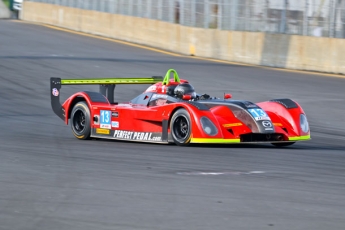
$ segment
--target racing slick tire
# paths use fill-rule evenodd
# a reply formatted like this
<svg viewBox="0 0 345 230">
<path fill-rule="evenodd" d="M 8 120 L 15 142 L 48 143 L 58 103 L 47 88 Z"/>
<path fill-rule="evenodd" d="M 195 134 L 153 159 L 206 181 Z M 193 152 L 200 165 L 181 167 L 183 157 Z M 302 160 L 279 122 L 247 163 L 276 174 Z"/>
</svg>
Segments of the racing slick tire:
<svg viewBox="0 0 345 230">
<path fill-rule="evenodd" d="M 90 139 L 91 129 L 91 125 L 90 127 L 91 121 L 90 110 L 85 102 L 81 101 L 83 102 L 78 102 L 73 108 L 71 112 L 70 122 L 71 124 L 72 132 L 77 139 L 83 140 Z"/>
<path fill-rule="evenodd" d="M 185 146 L 189 144 L 190 143 L 191 135 L 191 121 L 189 113 L 184 109 L 182 108 L 176 111 L 173 115 L 171 119 L 170 126 L 170 130 L 172 138 L 175 144 L 181 146 Z"/>
<path fill-rule="evenodd" d="M 289 146 L 294 144 L 296 142 L 288 142 L 284 143 L 270 143 L 273 145 L 277 147 L 284 147 Z"/>
</svg>

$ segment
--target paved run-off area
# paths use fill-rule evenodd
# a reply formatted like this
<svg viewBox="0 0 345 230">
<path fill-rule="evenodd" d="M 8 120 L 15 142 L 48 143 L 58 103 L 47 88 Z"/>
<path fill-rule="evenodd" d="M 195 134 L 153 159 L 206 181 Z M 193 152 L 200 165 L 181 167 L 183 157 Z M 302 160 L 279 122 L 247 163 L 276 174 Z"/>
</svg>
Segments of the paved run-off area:
<svg viewBox="0 0 345 230">
<path fill-rule="evenodd" d="M 158 229 L 214 230 L 223 229 L 302 229 L 339 230 L 345 227 L 345 79 L 246 66 L 225 64 L 172 56 L 143 49 L 54 30 L 40 26 L 10 21 L 0 21 L 0 225 L 0 229 L 60 230 L 143 229 L 153 230 Z M 282 97 L 289 97 L 299 102 L 307 113 L 312 131 L 312 140 L 281 149 L 268 145 L 240 146 L 195 146 L 189 147 L 94 140 L 80 142 L 52 111 L 50 105 L 49 78 L 144 77 L 162 75 L 170 68 L 175 68 L 182 78 L 188 79 L 200 93 L 222 96 L 223 92 L 232 92 L 234 99 L 246 99 L 254 102 Z M 128 101 L 146 88 L 142 85 L 133 86 L 116 87 L 117 101 Z M 63 99 L 77 90 L 97 90 L 98 86 L 71 86 L 62 88 Z"/>
</svg>

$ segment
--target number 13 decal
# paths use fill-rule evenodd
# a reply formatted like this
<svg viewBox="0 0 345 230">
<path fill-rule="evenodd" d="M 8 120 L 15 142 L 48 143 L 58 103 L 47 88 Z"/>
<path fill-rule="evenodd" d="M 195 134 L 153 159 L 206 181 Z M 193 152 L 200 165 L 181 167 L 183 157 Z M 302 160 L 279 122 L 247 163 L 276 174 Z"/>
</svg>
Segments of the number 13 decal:
<svg viewBox="0 0 345 230">
<path fill-rule="evenodd" d="M 270 120 L 270 119 L 266 113 L 266 112 L 261 109 L 248 109 L 248 110 L 255 119 L 256 120 Z"/>
<path fill-rule="evenodd" d="M 111 111 L 105 110 L 100 110 L 100 128 L 112 129 L 111 128 Z"/>
<path fill-rule="evenodd" d="M 111 116 L 111 111 L 103 110 L 101 110 L 100 113 L 101 117 L 100 115 L 101 118 L 99 119 L 101 120 L 100 123 L 103 124 L 110 124 L 111 120 L 110 118 Z"/>
</svg>

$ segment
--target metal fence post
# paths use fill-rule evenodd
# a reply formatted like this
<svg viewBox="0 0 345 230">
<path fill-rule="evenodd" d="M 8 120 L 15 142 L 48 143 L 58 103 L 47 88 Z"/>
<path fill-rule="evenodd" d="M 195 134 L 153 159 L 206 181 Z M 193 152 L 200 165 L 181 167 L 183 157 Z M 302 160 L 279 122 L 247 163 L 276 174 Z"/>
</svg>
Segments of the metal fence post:
<svg viewBox="0 0 345 230">
<path fill-rule="evenodd" d="M 345 1 L 343 0 L 340 3 L 340 12 L 341 28 L 341 38 L 345 38 Z"/>
<path fill-rule="evenodd" d="M 142 17 L 142 6 L 143 8 L 142 4 L 142 0 L 137 0 L 137 15 L 135 16 L 139 17 Z"/>
<path fill-rule="evenodd" d="M 287 3 L 288 5 L 287 1 L 289 0 L 284 0 L 284 8 L 282 12 L 280 25 L 279 32 L 281 33 L 285 33 L 286 31 L 286 19 Z"/>
<path fill-rule="evenodd" d="M 146 10 L 147 8 L 146 13 L 146 18 L 151 18 L 152 14 L 151 16 L 152 2 L 152 0 L 147 0 L 147 6 Z"/>
<path fill-rule="evenodd" d="M 169 0 L 169 8 L 168 6 L 169 14 L 169 21 L 170 23 L 174 23 L 174 15 L 175 9 L 174 4 L 174 0 Z"/>
<path fill-rule="evenodd" d="M 109 12 L 113 14 L 117 13 L 116 12 L 116 5 L 115 0 L 110 0 L 109 7 Z"/>
<path fill-rule="evenodd" d="M 97 10 L 98 0 L 94 1 L 94 3 L 92 7 L 92 10 L 96 11 Z"/>
<path fill-rule="evenodd" d="M 238 4 L 238 0 L 232 0 L 233 5 L 231 7 L 231 11 L 230 30 L 236 30 L 237 20 Z"/>
<path fill-rule="evenodd" d="M 162 10 L 163 6 L 163 5 L 162 1 L 164 0 L 158 0 L 158 15 L 157 16 L 158 20 L 162 20 L 163 16 L 162 18 L 162 14 L 163 8 Z"/>
<path fill-rule="evenodd" d="M 204 28 L 209 28 L 209 2 L 208 0 L 204 0 Z"/>
<path fill-rule="evenodd" d="M 196 0 L 191 0 L 191 19 L 190 26 L 195 27 L 196 27 Z"/>
<path fill-rule="evenodd" d="M 100 2 L 99 7 L 99 11 L 104 12 L 104 7 L 105 3 L 104 0 L 99 0 Z"/>
<path fill-rule="evenodd" d="M 263 27 L 262 31 L 267 32 L 269 30 L 268 27 L 268 11 L 269 7 L 268 3 L 269 4 L 267 0 L 262 0 L 266 3 L 264 3 L 263 16 Z"/>
<path fill-rule="evenodd" d="M 305 5 L 303 17 L 303 35 L 306 36 L 308 35 L 308 3 L 309 5 L 308 1 L 310 0 L 303 0 L 305 1 Z"/>
<path fill-rule="evenodd" d="M 117 7 L 118 9 L 117 4 L 118 4 L 116 0 L 112 0 L 112 5 L 113 5 L 112 9 L 112 13 L 115 14 L 117 14 L 117 9 L 118 11 Z"/>
<path fill-rule="evenodd" d="M 133 4 L 133 0 L 128 0 L 128 15 L 133 16 L 133 6 L 134 8 Z"/>
<path fill-rule="evenodd" d="M 246 4 L 245 7 L 245 19 L 244 30 L 246 31 L 250 30 L 248 28 L 248 24 L 250 24 L 250 5 L 251 1 L 249 0 L 246 0 L 245 3 Z M 249 4 L 247 4 L 248 2 L 249 1 Z"/>
<path fill-rule="evenodd" d="M 120 14 L 124 14 L 123 0 L 117 0 L 118 4 L 117 7 L 118 5 L 117 9 L 117 13 Z"/>
<path fill-rule="evenodd" d="M 330 11 L 329 20 L 330 18 L 329 23 L 330 23 L 329 26 L 330 30 L 329 31 L 329 37 L 334 37 L 335 33 L 335 28 L 336 20 L 335 22 L 336 16 L 336 0 L 330 0 Z"/>
<path fill-rule="evenodd" d="M 217 10 L 216 14 L 217 12 L 216 18 L 217 16 L 217 29 L 220 29 L 221 31 L 222 27 L 222 13 L 223 9 L 222 4 L 222 0 L 218 0 L 217 2 L 218 6 L 217 5 Z"/>
<path fill-rule="evenodd" d="M 180 20 L 180 23 L 178 24 L 185 25 L 185 13 L 184 15 L 185 9 L 185 2 L 184 0 L 180 0 L 179 3 Z"/>
</svg>

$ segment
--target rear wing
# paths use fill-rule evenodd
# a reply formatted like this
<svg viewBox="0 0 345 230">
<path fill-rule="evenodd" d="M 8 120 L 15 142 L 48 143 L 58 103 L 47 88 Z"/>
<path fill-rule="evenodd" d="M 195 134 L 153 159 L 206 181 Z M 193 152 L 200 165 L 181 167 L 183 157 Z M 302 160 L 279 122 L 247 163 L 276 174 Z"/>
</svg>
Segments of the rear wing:
<svg viewBox="0 0 345 230">
<path fill-rule="evenodd" d="M 91 79 L 68 79 L 54 78 L 50 78 L 51 105 L 54 112 L 59 117 L 63 120 L 65 120 L 64 112 L 62 106 L 60 102 L 60 91 L 62 85 L 100 85 L 99 89 L 100 93 L 106 97 L 110 103 L 114 103 L 114 96 L 115 86 L 119 84 L 154 84 L 163 81 L 163 77 L 159 76 L 154 76 L 150 78 L 113 78 Z"/>
</svg>

